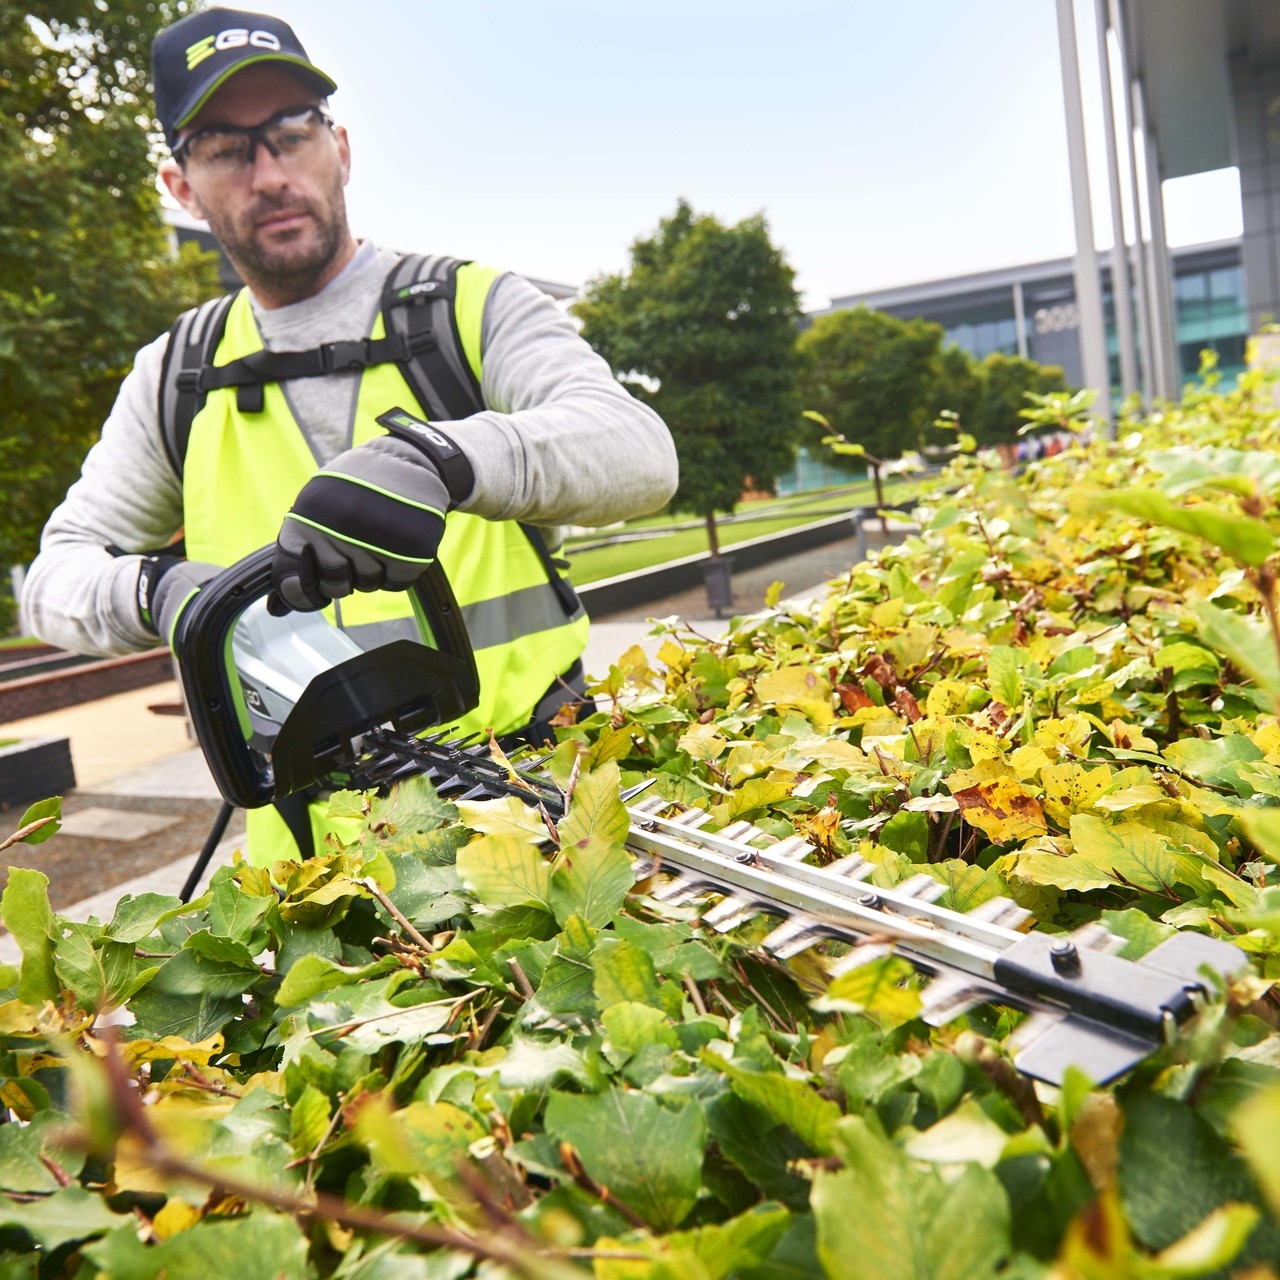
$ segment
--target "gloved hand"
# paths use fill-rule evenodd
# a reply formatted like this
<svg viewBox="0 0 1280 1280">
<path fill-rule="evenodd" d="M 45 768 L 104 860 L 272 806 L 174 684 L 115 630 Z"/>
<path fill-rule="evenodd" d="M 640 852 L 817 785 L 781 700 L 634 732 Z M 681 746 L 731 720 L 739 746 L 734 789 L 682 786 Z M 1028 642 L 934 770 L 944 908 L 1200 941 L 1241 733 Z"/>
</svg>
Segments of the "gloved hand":
<svg viewBox="0 0 1280 1280">
<path fill-rule="evenodd" d="M 166 644 L 171 644 L 174 627 L 183 608 L 205 582 L 222 571 L 221 567 L 203 562 L 192 562 L 173 556 L 162 555 L 144 558 L 139 577 L 138 590 L 139 611 L 144 624 L 156 632 Z"/>
<path fill-rule="evenodd" d="M 404 439 L 390 435 L 370 440 L 340 455 L 304 485 L 282 525 L 272 565 L 273 591 L 267 606 L 274 613 L 284 612 L 286 607 L 302 611 L 318 610 L 353 591 L 396 590 L 408 588 L 435 557 L 445 526 L 445 514 L 450 506 L 450 493 L 435 459 Z"/>
</svg>

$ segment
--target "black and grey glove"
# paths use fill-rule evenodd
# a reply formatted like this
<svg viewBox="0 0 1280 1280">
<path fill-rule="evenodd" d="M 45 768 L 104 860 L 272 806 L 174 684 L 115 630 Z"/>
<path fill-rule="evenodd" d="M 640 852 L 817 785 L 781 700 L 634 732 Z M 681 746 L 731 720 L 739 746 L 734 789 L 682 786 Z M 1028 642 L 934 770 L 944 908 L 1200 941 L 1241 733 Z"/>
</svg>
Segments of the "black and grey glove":
<svg viewBox="0 0 1280 1280">
<path fill-rule="evenodd" d="M 474 478 L 469 462 L 454 443 L 436 429 L 399 409 L 377 419 L 393 434 L 371 440 L 339 455 L 302 488 L 280 531 L 272 566 L 273 593 L 267 604 L 271 612 L 318 610 L 353 591 L 400 590 L 408 588 L 435 558 L 450 507 L 470 494 Z"/>
<path fill-rule="evenodd" d="M 137 593 L 139 612 L 144 625 L 157 634 L 167 644 L 171 644 L 173 632 L 181 612 L 205 582 L 222 571 L 219 566 L 203 562 L 191 562 L 179 557 L 164 554 L 156 556 L 144 556 L 140 569 Z"/>
</svg>

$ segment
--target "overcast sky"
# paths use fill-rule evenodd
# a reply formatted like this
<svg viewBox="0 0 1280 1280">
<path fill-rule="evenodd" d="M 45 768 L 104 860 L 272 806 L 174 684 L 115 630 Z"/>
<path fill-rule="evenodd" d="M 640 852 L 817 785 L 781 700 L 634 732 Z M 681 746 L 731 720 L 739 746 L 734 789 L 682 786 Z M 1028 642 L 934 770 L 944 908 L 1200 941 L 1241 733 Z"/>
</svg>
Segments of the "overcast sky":
<svg viewBox="0 0 1280 1280">
<path fill-rule="evenodd" d="M 626 266 L 628 245 L 670 212 L 679 196 L 729 222 L 762 210 L 795 269 L 808 307 L 824 306 L 831 296 L 1070 254 L 1074 250 L 1054 0 L 785 0 L 278 0 L 262 3 L 294 26 L 312 57 L 340 85 L 331 106 L 351 132 L 355 166 L 347 197 L 355 232 L 404 250 L 444 252 L 576 285 Z M 1240 234 L 1238 184 L 1231 170 L 1165 186 L 1171 242 L 1194 243 Z M 1087 99 L 1096 100 L 1096 66 L 1089 1 L 1079 15 Z M 1094 149 L 1095 205 L 1101 211 L 1105 177 L 1100 139 Z"/>
</svg>

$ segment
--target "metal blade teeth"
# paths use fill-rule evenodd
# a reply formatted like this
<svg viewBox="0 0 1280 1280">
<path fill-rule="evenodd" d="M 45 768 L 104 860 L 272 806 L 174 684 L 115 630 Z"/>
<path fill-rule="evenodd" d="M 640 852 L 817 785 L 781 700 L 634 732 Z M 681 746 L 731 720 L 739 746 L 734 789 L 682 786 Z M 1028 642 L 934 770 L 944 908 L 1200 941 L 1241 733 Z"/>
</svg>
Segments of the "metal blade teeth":
<svg viewBox="0 0 1280 1280">
<path fill-rule="evenodd" d="M 998 896 L 987 900 L 965 913 L 969 918 L 1009 929 L 1016 930 L 1032 918 L 1032 913 L 1006 897 Z"/>
<path fill-rule="evenodd" d="M 832 978 L 838 978 L 873 961 L 892 954 L 894 949 L 891 945 L 883 943 L 866 943 L 858 946 L 852 951 L 832 963 L 829 969 Z"/>
<path fill-rule="evenodd" d="M 1109 954 L 1113 954 L 1124 948 L 1125 940 L 1115 935 L 1101 923 L 1095 921 L 1082 926 L 1073 931 L 1071 936 L 1077 947 L 1089 949 Z"/>
<path fill-rule="evenodd" d="M 943 1026 L 993 997 L 992 989 L 976 981 L 968 975 L 957 973 L 948 973 L 935 978 L 922 992 L 922 1020 L 930 1026 Z"/>
<path fill-rule="evenodd" d="M 936 902 L 946 891 L 946 885 L 926 873 L 919 873 L 895 887 L 895 892 L 927 903 Z"/>
</svg>

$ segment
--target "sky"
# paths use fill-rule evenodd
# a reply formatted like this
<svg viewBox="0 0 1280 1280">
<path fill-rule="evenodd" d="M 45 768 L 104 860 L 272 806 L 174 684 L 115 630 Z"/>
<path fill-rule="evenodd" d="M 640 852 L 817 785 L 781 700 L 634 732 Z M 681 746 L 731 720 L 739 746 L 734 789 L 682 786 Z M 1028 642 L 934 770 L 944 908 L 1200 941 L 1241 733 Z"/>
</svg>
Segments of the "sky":
<svg viewBox="0 0 1280 1280">
<path fill-rule="evenodd" d="M 262 0 L 293 26 L 314 61 L 338 82 L 331 108 L 351 134 L 354 168 L 347 201 L 355 233 L 406 251 L 447 253 L 574 285 L 626 268 L 631 241 L 651 233 L 681 198 L 729 223 L 761 211 L 794 269 L 808 310 L 836 296 L 1072 254 L 1074 241 L 1054 0 L 599 0 Z M 1165 184 L 1170 243 L 1196 243 L 1240 234 L 1239 194 L 1234 169 Z M 1092 109 L 1091 167 L 1098 247 L 1111 244 L 1101 134 Z M 1076 1 L 1087 107 L 1100 103 L 1091 3 Z"/>
</svg>

